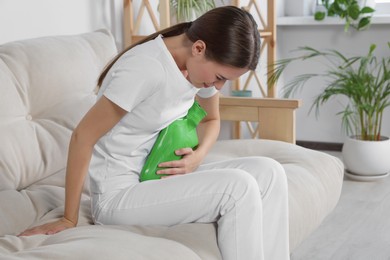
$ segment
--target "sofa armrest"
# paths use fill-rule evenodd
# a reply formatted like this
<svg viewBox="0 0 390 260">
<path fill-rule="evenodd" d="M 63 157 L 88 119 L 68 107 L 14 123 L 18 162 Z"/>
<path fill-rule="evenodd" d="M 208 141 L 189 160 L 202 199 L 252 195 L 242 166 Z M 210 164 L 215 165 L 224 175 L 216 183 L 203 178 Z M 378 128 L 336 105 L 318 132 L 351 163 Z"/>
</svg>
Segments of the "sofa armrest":
<svg viewBox="0 0 390 260">
<path fill-rule="evenodd" d="M 302 105 L 300 100 L 287 99 L 265 98 L 232 97 L 231 97 L 220 96 L 220 112 L 221 120 L 236 121 L 259 122 L 259 126 L 253 137 L 261 137 L 261 139 L 268 139 L 284 141 L 291 143 L 295 143 L 295 110 Z M 240 130 L 237 126 L 234 134 L 234 138 L 239 138 L 240 134 Z"/>
</svg>

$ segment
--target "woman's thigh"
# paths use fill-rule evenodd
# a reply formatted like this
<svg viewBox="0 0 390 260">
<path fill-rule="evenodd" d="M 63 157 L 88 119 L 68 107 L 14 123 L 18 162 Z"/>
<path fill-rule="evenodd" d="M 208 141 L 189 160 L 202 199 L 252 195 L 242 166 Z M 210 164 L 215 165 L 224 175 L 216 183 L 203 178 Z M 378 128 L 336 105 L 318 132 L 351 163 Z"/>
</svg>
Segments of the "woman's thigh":
<svg viewBox="0 0 390 260">
<path fill-rule="evenodd" d="M 135 185 L 131 188 L 127 189 L 107 195 L 101 195 L 101 199 L 95 199 L 93 207 L 95 222 L 99 224 L 149 225 L 173 225 L 182 223 L 201 222 L 215 222 L 222 214 L 234 208 L 238 200 L 245 200 L 248 207 L 261 207 L 261 200 L 258 185 L 251 175 L 244 171 L 239 169 L 205 169 L 203 170 L 181 176 L 176 176 L 160 180 L 146 181 Z"/>
<path fill-rule="evenodd" d="M 206 172 L 210 170 L 235 169 L 239 169 L 244 171 L 248 173 L 255 179 L 258 184 L 260 192 L 263 198 L 267 195 L 269 190 L 273 188 L 276 185 L 281 185 L 283 189 L 286 188 L 286 179 L 285 172 L 283 168 L 280 163 L 275 160 L 271 158 L 258 156 L 252 156 L 248 157 L 242 157 L 219 161 L 201 165 L 197 170 L 197 172 Z"/>
</svg>

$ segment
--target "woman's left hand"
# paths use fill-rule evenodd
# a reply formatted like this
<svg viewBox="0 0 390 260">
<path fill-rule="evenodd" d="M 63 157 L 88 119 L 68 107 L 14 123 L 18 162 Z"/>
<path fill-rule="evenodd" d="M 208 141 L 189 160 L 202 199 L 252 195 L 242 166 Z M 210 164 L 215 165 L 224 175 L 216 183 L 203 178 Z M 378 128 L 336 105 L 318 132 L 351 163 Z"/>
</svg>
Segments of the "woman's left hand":
<svg viewBox="0 0 390 260">
<path fill-rule="evenodd" d="M 192 172 L 197 169 L 197 168 L 200 164 L 203 158 L 202 156 L 192 149 L 190 148 L 183 148 L 181 149 L 175 151 L 176 155 L 182 156 L 183 157 L 179 160 L 171 161 L 160 163 L 158 166 L 162 168 L 167 168 L 165 169 L 159 170 L 158 169 L 157 174 L 166 174 L 171 176 L 165 176 L 161 178 L 165 178 L 170 177 L 176 175 L 181 175 L 186 174 Z"/>
</svg>

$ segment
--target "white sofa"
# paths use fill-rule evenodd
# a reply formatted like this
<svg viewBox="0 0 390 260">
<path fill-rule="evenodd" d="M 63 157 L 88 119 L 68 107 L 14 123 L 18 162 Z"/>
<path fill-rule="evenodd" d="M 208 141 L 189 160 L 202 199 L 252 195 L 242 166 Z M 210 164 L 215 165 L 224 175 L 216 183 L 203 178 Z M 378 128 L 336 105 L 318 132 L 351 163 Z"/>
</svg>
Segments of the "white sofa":
<svg viewBox="0 0 390 260">
<path fill-rule="evenodd" d="M 89 206 L 88 182 L 83 194 L 78 227 L 64 231 L 54 235 L 40 235 L 29 237 L 18 237 L 17 234 L 29 227 L 51 221 L 61 216 L 63 212 L 64 194 L 64 177 L 68 143 L 72 130 L 95 100 L 94 90 L 97 77 L 104 66 L 116 52 L 112 35 L 104 29 L 96 32 L 72 36 L 56 36 L 13 42 L 0 46 L 0 259 L 177 259 L 183 260 L 198 259 L 221 259 L 216 241 L 215 224 L 188 224 L 169 227 L 111 226 L 94 226 L 91 221 Z M 290 218 L 290 239 L 291 251 L 295 248 L 315 229 L 337 204 L 341 191 L 344 167 L 338 159 L 326 154 L 279 141 L 263 140 L 229 140 L 218 142 L 205 160 L 209 161 L 232 157 L 254 155 L 273 157 L 284 166 L 288 178 Z"/>
</svg>

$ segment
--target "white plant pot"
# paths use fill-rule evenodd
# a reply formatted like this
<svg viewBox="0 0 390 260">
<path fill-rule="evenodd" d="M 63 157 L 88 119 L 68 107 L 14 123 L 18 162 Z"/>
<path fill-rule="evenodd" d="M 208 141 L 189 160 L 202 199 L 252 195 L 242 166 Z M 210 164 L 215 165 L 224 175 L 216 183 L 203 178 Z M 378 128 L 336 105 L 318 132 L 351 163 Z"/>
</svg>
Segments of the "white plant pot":
<svg viewBox="0 0 390 260">
<path fill-rule="evenodd" d="M 348 137 L 345 142 L 342 149 L 342 154 L 344 163 L 347 171 L 352 174 L 359 176 L 365 176 L 374 178 L 376 177 L 380 178 L 381 176 L 384 177 L 388 175 L 390 171 L 390 139 L 387 137 L 382 137 L 382 141 L 365 141 L 356 139 L 352 137 Z"/>
</svg>

